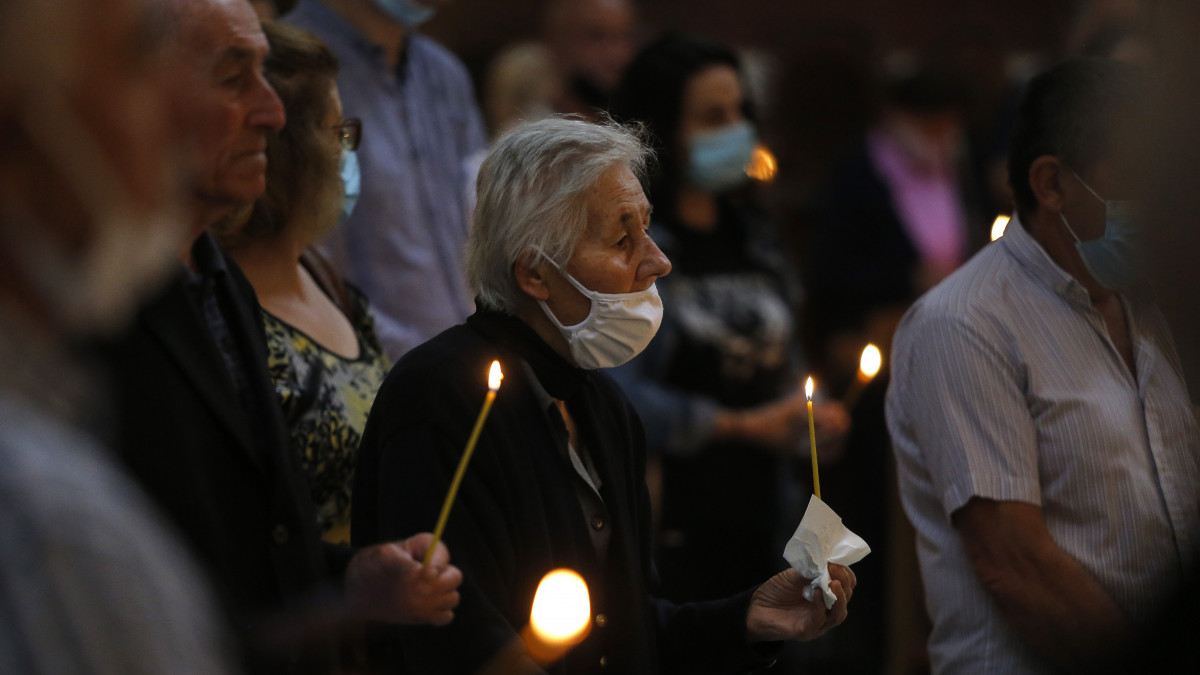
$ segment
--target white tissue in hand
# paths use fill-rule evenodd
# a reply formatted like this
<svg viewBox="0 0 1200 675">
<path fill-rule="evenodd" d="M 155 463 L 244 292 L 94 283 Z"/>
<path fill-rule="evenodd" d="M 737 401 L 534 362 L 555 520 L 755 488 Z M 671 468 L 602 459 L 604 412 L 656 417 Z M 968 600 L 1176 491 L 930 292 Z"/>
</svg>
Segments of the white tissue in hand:
<svg viewBox="0 0 1200 675">
<path fill-rule="evenodd" d="M 870 548 L 862 538 L 847 529 L 838 515 L 820 499 L 813 494 L 799 526 L 785 547 L 784 556 L 790 566 L 806 578 L 813 580 L 811 585 L 805 589 L 804 596 L 811 601 L 818 587 L 823 593 L 827 609 L 831 608 L 837 600 L 830 588 L 831 579 L 827 564 L 832 563 L 848 566 L 862 559 L 870 552 Z"/>
</svg>

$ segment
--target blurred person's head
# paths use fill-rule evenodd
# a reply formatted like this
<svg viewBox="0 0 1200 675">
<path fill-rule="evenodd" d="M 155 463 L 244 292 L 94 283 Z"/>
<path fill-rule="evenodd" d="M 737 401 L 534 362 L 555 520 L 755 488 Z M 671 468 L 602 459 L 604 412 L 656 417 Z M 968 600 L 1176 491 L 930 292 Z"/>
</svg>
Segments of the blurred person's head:
<svg viewBox="0 0 1200 675">
<path fill-rule="evenodd" d="M 1106 59 L 1076 59 L 1047 70 L 1031 80 L 1023 93 L 1009 146 L 1008 173 L 1018 212 L 1024 218 L 1039 208 L 1039 198 L 1032 183 L 1031 168 L 1040 158 L 1049 157 L 1061 168 L 1065 180 L 1075 174 L 1086 181 L 1102 163 L 1109 172 L 1121 123 L 1132 111 L 1142 85 L 1138 70 L 1130 65 Z"/>
<path fill-rule="evenodd" d="M 265 191 L 266 151 L 267 137 L 283 128 L 285 120 L 283 106 L 265 78 L 262 68 L 269 48 L 256 14 L 246 0 L 162 0 L 171 32 L 171 59 L 183 72 L 182 103 L 188 115 L 197 172 L 194 236 L 258 197 Z"/>
<path fill-rule="evenodd" d="M 553 114 L 553 105 L 563 93 L 563 85 L 547 48 L 539 43 L 524 42 L 499 52 L 489 65 L 485 88 L 486 92 L 485 111 L 490 128 L 498 135 L 521 122 L 541 119 Z"/>
<path fill-rule="evenodd" d="M 471 287 L 482 306 L 514 314 L 527 300 L 513 276 L 513 269 L 519 258 L 527 262 L 537 259 L 534 248 L 560 264 L 567 262 L 588 225 L 588 194 L 604 174 L 615 167 L 628 169 L 635 177 L 643 177 L 650 152 L 633 129 L 613 124 L 595 124 L 576 119 L 552 118 L 518 126 L 497 140 L 479 170 L 473 228 L 468 241 L 466 266 Z"/>
<path fill-rule="evenodd" d="M 911 160 L 918 165 L 933 168 L 951 167 L 958 153 L 964 134 L 964 112 L 967 94 L 962 82 L 950 73 L 938 68 L 926 66 L 897 80 L 887 92 L 883 112 L 883 127 L 900 145 Z"/>
<path fill-rule="evenodd" d="M 182 130 L 173 103 L 175 73 L 164 64 L 159 17 L 145 0 L 7 0 L 0 4 L 0 117 L 5 128 L 0 147 L 0 303 L 43 330 L 72 336 L 115 328 L 127 318 L 139 298 L 167 268 L 187 234 L 177 217 L 181 187 Z"/>
<path fill-rule="evenodd" d="M 266 147 L 267 166 L 265 194 L 245 213 L 215 226 L 214 232 L 223 245 L 234 249 L 250 239 L 274 237 L 285 230 L 297 241 L 307 245 L 324 235 L 337 223 L 343 206 L 342 157 L 342 109 L 336 86 L 338 62 L 325 43 L 307 30 L 283 23 L 267 22 L 262 27 L 271 49 L 265 63 L 266 78 L 283 103 L 287 121 L 280 133 L 269 136 Z"/>
<path fill-rule="evenodd" d="M 1021 219 L 1054 257 L 1057 252 L 1069 271 L 1095 294 L 1097 287 L 1112 289 L 1127 285 L 1121 278 L 1134 272 L 1134 262 L 1127 254 L 1137 254 L 1134 238 L 1115 241 L 1115 237 L 1135 237 L 1137 223 L 1127 218 L 1132 212 L 1119 202 L 1128 201 L 1134 188 L 1130 169 L 1117 150 L 1121 135 L 1130 131 L 1129 123 L 1136 118 L 1137 105 L 1148 90 L 1138 67 L 1107 59 L 1079 59 L 1068 61 L 1038 75 L 1028 84 L 1019 108 L 1010 145 L 1009 179 Z M 1114 245 L 1124 250 L 1114 258 Z"/>
<path fill-rule="evenodd" d="M 653 140 L 659 161 L 650 181 L 650 195 L 661 212 L 672 215 L 680 187 L 689 186 L 712 192 L 725 192 L 749 180 L 742 170 L 755 146 L 749 107 L 739 75 L 739 60 L 730 49 L 697 37 L 677 34 L 661 38 L 641 51 L 627 69 L 613 102 L 613 114 L 617 119 L 645 124 Z"/>
<path fill-rule="evenodd" d="M 1007 57 L 1006 44 L 1000 31 L 986 24 L 979 24 L 964 32 L 961 28 L 948 30 L 933 42 L 925 58 L 927 63 L 935 64 L 938 71 L 951 80 L 961 89 L 961 103 L 968 125 L 979 127 L 993 124 L 996 116 L 1003 113 L 1005 97 L 1010 93 L 1011 82 L 1007 70 Z"/>
<path fill-rule="evenodd" d="M 543 38 L 551 50 L 564 79 L 577 95 L 590 105 L 602 107 L 619 82 L 623 71 L 633 57 L 634 47 L 635 10 L 630 0 L 552 0 L 546 7 L 543 20 Z"/>
</svg>

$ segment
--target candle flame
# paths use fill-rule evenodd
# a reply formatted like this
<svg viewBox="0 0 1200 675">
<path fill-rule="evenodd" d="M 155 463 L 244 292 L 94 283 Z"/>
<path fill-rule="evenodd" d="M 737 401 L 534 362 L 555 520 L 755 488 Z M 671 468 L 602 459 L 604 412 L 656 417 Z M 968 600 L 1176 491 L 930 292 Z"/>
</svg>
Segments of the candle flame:
<svg viewBox="0 0 1200 675">
<path fill-rule="evenodd" d="M 776 158 L 765 145 L 760 144 L 755 147 L 750 160 L 743 171 L 752 179 L 764 182 L 771 182 L 779 172 Z"/>
<path fill-rule="evenodd" d="M 497 391 L 500 387 L 503 376 L 500 365 L 498 361 L 493 361 L 489 373 L 488 382 L 488 386 L 491 391 Z"/>
<path fill-rule="evenodd" d="M 860 361 L 860 373 L 867 378 L 872 378 L 877 374 L 881 367 L 882 363 L 882 356 L 880 351 L 874 344 L 868 344 L 864 349 Z"/>
<path fill-rule="evenodd" d="M 991 241 L 995 241 L 1002 237 L 1010 220 L 1010 217 L 1006 215 L 997 216 L 992 225 L 990 233 Z"/>
<path fill-rule="evenodd" d="M 811 401 L 813 396 L 814 384 L 813 379 L 811 376 L 807 378 L 805 386 L 805 392 L 807 400 Z"/>
<path fill-rule="evenodd" d="M 547 574 L 540 582 L 534 597 L 531 613 L 531 626 L 536 636 L 546 643 L 568 645 L 579 641 L 585 635 L 590 624 L 591 606 L 586 582 L 575 572 L 568 569 L 556 569 Z"/>
</svg>

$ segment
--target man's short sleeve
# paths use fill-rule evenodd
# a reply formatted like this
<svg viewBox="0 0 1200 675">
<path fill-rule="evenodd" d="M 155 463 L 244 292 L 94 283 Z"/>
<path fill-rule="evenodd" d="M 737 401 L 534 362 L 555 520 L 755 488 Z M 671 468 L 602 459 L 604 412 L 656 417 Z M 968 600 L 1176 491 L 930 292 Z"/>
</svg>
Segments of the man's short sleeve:
<svg viewBox="0 0 1200 675">
<path fill-rule="evenodd" d="M 944 313 L 923 314 L 917 307 L 900 326 L 894 343 L 892 380 L 887 406 L 896 452 L 909 454 L 923 466 L 948 517 L 973 497 L 1040 504 L 1036 432 L 1026 399 L 1027 373 L 1003 327 L 978 319 Z"/>
</svg>

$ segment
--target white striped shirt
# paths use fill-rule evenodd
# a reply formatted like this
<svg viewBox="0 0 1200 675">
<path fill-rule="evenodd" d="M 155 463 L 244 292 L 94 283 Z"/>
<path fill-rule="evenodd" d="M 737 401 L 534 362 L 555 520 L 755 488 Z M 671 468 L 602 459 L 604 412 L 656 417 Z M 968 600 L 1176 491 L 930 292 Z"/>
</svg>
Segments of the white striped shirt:
<svg viewBox="0 0 1200 675">
<path fill-rule="evenodd" d="M 1145 297 L 1122 295 L 1133 346 L 1137 378 L 1132 375 L 1109 337 L 1102 315 L 1092 307 L 1086 289 L 1055 264 L 1015 217 L 1004 236 L 919 300 L 907 314 L 896 333 L 887 411 L 905 510 L 915 526 L 927 605 L 934 623 L 929 650 L 935 673 L 1037 673 L 1051 670 L 1014 633 L 976 579 L 949 516 L 973 497 L 1038 504 L 1054 542 L 1080 562 L 1134 621 L 1149 619 L 1162 596 L 1178 586 L 1200 540 L 1200 433 L 1164 318 Z"/>
</svg>

